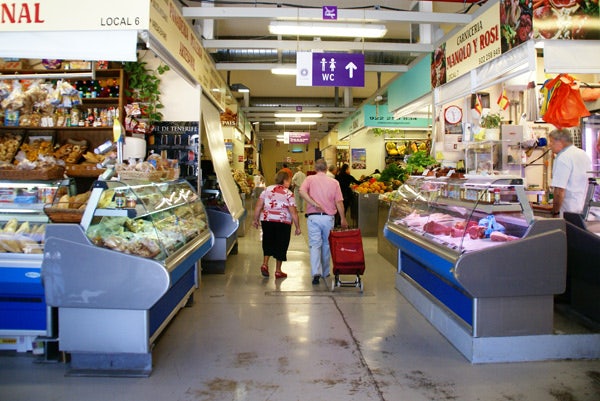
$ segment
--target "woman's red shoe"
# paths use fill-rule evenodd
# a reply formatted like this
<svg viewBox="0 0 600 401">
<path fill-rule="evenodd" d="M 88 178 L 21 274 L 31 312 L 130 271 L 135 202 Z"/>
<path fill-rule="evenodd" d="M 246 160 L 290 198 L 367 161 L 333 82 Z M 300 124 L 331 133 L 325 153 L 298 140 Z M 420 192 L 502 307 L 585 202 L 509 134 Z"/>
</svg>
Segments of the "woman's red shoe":
<svg viewBox="0 0 600 401">
<path fill-rule="evenodd" d="M 278 278 L 286 278 L 287 276 L 287 274 L 281 271 L 276 271 L 275 273 L 275 277 Z"/>
<path fill-rule="evenodd" d="M 269 270 L 267 265 L 263 264 L 260 269 L 263 277 L 269 277 Z"/>
</svg>

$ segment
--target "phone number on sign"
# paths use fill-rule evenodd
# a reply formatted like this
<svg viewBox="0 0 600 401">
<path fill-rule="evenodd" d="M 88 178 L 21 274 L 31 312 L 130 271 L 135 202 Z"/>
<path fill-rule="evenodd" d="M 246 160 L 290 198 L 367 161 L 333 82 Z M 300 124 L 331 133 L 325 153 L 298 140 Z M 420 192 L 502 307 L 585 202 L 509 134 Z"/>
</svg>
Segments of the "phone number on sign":
<svg viewBox="0 0 600 401">
<path fill-rule="evenodd" d="M 484 54 L 484 55 L 478 57 L 478 61 L 479 65 L 480 65 L 500 55 L 501 54 L 501 50 L 502 49 L 498 48 Z"/>
</svg>

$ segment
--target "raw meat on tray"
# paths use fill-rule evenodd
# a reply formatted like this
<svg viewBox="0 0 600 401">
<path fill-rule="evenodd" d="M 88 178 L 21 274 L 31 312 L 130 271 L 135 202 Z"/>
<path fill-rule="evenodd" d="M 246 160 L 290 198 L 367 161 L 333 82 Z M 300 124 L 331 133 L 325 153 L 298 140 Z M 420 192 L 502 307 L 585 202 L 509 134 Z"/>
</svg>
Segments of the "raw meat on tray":
<svg viewBox="0 0 600 401">
<path fill-rule="evenodd" d="M 508 235 L 498 231 L 497 231 L 490 233 L 490 238 L 492 241 L 499 242 L 505 242 L 512 241 L 520 239 L 519 237 Z"/>
<path fill-rule="evenodd" d="M 423 226 L 424 231 L 431 234 L 438 235 L 450 235 L 452 230 L 451 227 L 438 223 L 434 221 L 430 221 Z"/>
</svg>

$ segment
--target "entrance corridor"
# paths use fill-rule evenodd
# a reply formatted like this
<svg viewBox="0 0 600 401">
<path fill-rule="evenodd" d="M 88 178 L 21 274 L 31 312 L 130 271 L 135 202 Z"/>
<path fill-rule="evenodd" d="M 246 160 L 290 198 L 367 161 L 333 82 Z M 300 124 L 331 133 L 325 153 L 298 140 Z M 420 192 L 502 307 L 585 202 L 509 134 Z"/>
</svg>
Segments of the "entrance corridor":
<svg viewBox="0 0 600 401">
<path fill-rule="evenodd" d="M 600 401 L 600 361 L 550 361 L 546 362 L 472 365 L 412 307 L 395 288 L 395 268 L 377 253 L 377 238 L 363 238 L 367 263 L 362 296 L 356 288 L 339 288 L 332 293 L 323 281 L 317 287 L 311 284 L 305 221 L 302 217 L 303 235 L 292 238 L 287 262 L 282 265 L 289 278 L 274 280 L 274 259 L 270 262 L 271 278 L 262 279 L 259 269 L 262 259 L 259 231 L 249 226 L 245 236 L 239 238 L 239 253 L 228 258 L 225 274 L 203 274 L 192 305 L 181 310 L 158 340 L 153 351 L 153 373 L 147 378 L 65 377 L 67 367 L 64 363 L 38 364 L 32 354 L 0 353 L 0 401 L 50 401 L 54 400 L 117 401 L 266 401 L 406 401 L 447 400 L 485 401 Z"/>
</svg>

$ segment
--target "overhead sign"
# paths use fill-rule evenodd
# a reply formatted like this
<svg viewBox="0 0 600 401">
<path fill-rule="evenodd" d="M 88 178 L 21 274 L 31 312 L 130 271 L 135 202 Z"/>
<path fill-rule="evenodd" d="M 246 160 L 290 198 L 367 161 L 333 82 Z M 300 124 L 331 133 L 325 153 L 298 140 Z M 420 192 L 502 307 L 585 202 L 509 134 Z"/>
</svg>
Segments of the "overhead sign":
<svg viewBox="0 0 600 401">
<path fill-rule="evenodd" d="M 465 74 L 483 64 L 502 55 L 501 41 L 500 10 L 499 2 L 488 9 L 470 24 L 464 27 L 434 51 L 431 62 L 431 78 L 433 88 L 451 81 Z M 516 3 L 517 10 L 520 7 Z"/>
<path fill-rule="evenodd" d="M 364 54 L 335 53 L 323 53 L 297 52 L 297 86 L 326 86 L 349 87 L 364 87 Z"/>
<path fill-rule="evenodd" d="M 337 20 L 337 6 L 323 6 L 322 9 L 322 19 L 325 20 Z"/>
<path fill-rule="evenodd" d="M 308 144 L 310 141 L 310 133 L 308 132 L 284 132 L 284 144 Z"/>
<path fill-rule="evenodd" d="M 369 104 L 363 106 L 364 118 L 365 119 L 364 126 L 368 127 L 393 128 L 426 128 L 430 126 L 432 122 L 432 118 L 418 117 L 414 117 L 408 116 L 395 119 L 393 113 L 389 112 L 387 105 L 382 105 L 378 106 Z"/>
<path fill-rule="evenodd" d="M 36 1 L 0 1 L 0 32 L 6 32 L 27 31 L 25 32 L 52 31 L 93 31 L 144 30 L 149 28 L 149 14 L 150 2 L 146 0 L 131 0 L 127 1 L 115 0 L 106 0 L 102 2 L 102 7 L 91 7 L 90 2 L 75 0 L 40 0 Z M 68 17 L 64 12 L 68 9 Z"/>
</svg>

